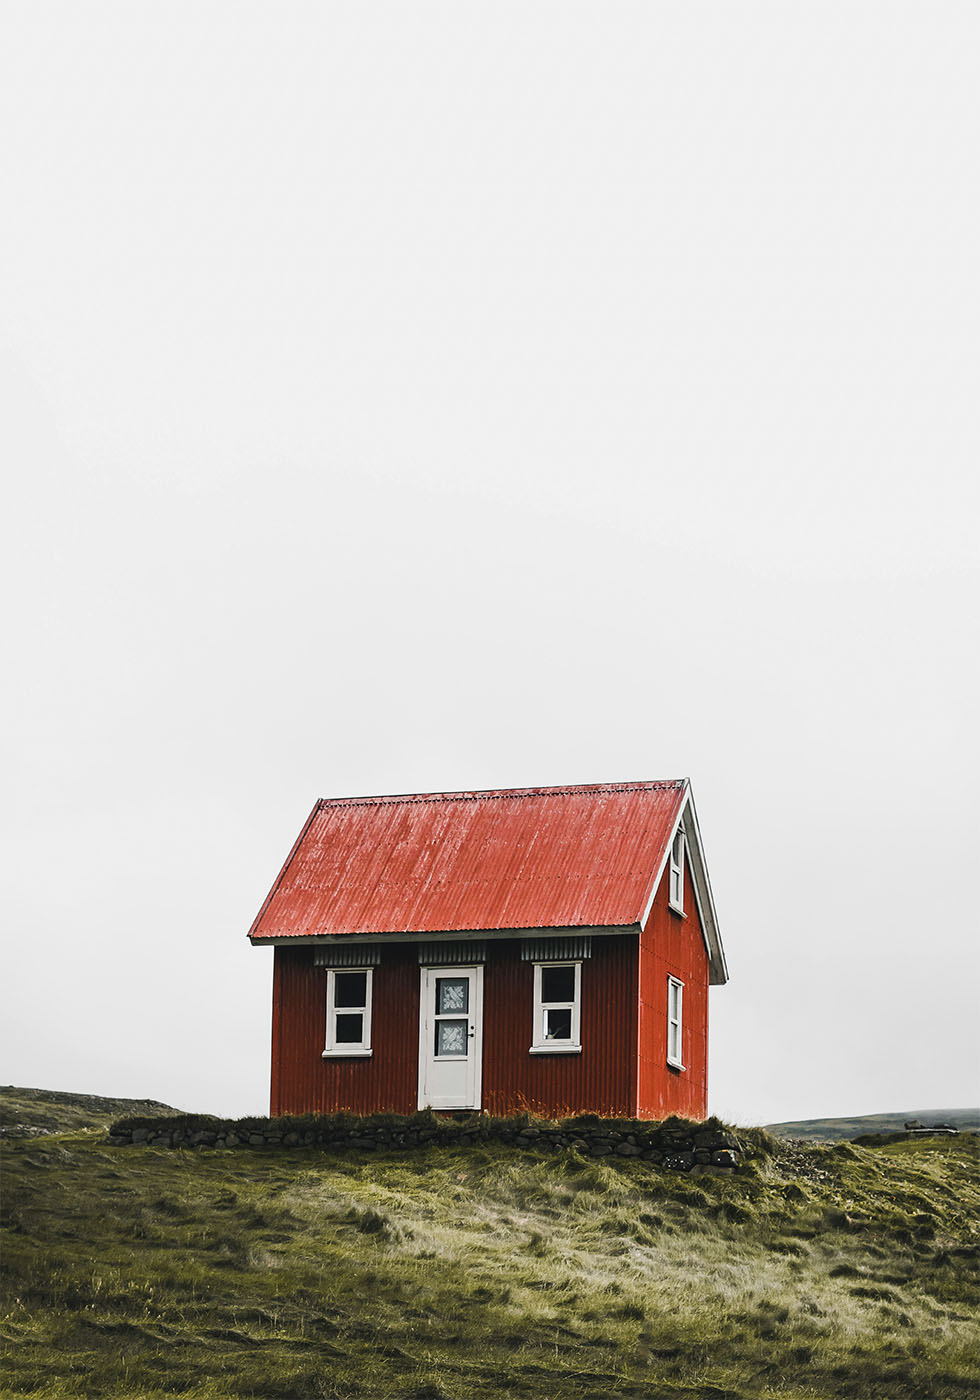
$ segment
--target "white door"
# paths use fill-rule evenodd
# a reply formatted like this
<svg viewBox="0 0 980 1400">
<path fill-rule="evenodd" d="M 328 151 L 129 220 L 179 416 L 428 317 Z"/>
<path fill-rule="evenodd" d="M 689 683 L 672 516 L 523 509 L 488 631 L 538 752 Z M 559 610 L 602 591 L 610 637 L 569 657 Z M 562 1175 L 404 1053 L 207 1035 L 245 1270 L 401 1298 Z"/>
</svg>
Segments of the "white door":
<svg viewBox="0 0 980 1400">
<path fill-rule="evenodd" d="M 482 966 L 465 967 L 422 967 L 421 972 L 419 1074 L 419 1108 L 456 1109 L 479 1109 L 481 1104 L 482 1030 Z"/>
</svg>

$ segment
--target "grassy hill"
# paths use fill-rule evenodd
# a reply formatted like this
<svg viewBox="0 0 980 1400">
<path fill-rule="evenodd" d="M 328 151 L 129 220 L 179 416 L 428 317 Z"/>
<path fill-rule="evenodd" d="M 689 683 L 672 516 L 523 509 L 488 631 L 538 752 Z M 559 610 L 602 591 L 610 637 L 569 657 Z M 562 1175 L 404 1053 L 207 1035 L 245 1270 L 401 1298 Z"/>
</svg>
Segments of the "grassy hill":
<svg viewBox="0 0 980 1400">
<path fill-rule="evenodd" d="M 917 1120 L 926 1126 L 944 1123 L 962 1130 L 980 1131 L 980 1108 L 967 1109 L 919 1110 L 845 1118 L 799 1120 L 765 1125 L 768 1132 L 782 1138 L 829 1142 L 853 1139 L 862 1135 L 901 1132 L 907 1120 Z"/>
<path fill-rule="evenodd" d="M 45 1397 L 305 1397 L 315 1400 L 640 1397 L 651 1400 L 836 1400 L 840 1397 L 964 1400 L 977 1394 L 977 1259 L 980 1206 L 976 1136 L 925 1139 L 872 1148 L 784 1144 L 760 1132 L 745 1134 L 750 1159 L 736 1174 L 690 1177 L 634 1159 L 582 1159 L 573 1152 L 547 1156 L 506 1146 L 438 1147 L 357 1157 L 321 1149 L 183 1151 L 109 1147 L 101 1128 L 74 1128 L 48 1137 L 5 1141 L 3 1362 L 0 1395 Z"/>
<path fill-rule="evenodd" d="M 163 1115 L 177 1112 L 167 1105 L 151 1100 L 122 1099 L 10 1086 L 0 1087 L 0 1138 L 27 1138 L 98 1127 L 105 1128 L 113 1120 L 125 1114 L 146 1114 Z"/>
</svg>

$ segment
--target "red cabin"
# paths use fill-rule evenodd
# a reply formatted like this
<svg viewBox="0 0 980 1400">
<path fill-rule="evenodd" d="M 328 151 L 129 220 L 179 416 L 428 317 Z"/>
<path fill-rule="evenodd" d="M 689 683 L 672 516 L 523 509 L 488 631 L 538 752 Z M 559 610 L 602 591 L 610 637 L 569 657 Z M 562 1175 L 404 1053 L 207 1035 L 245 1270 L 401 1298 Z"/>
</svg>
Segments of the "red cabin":
<svg viewBox="0 0 980 1400">
<path fill-rule="evenodd" d="M 687 780 L 322 800 L 313 809 L 249 933 L 252 944 L 274 946 L 271 1113 L 473 1110 L 504 1114 L 526 1110 L 552 1118 L 580 1112 L 647 1118 L 706 1116 L 707 1104 L 708 985 L 726 982 L 727 974 L 691 791 Z"/>
</svg>

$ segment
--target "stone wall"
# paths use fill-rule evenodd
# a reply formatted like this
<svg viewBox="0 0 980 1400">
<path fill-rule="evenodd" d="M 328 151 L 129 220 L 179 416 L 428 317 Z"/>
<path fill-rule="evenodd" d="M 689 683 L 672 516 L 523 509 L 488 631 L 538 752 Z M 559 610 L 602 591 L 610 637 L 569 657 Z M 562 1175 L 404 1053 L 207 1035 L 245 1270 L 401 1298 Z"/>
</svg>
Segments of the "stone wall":
<svg viewBox="0 0 980 1400">
<path fill-rule="evenodd" d="M 380 1115 L 364 1118 L 345 1115 L 290 1118 L 225 1120 L 192 1116 L 123 1119 L 110 1127 L 110 1145 L 218 1149 L 330 1148 L 360 1153 L 412 1150 L 431 1146 L 462 1147 L 472 1144 L 499 1143 L 544 1152 L 573 1151 L 595 1158 L 638 1158 L 675 1171 L 731 1170 L 738 1165 L 742 1146 L 735 1135 L 715 1118 L 699 1124 L 674 1118 L 658 1124 L 639 1120 L 606 1120 L 589 1115 L 557 1122 L 526 1117 L 499 1119 L 478 1115 L 452 1117 L 425 1112 L 410 1116 Z"/>
</svg>

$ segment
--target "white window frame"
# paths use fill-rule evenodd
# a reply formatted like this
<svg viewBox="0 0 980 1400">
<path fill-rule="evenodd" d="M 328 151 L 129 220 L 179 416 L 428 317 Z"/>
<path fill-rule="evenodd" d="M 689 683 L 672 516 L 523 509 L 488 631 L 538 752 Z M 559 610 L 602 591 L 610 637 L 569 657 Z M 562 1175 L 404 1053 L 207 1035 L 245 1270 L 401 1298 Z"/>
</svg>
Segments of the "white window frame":
<svg viewBox="0 0 980 1400">
<path fill-rule="evenodd" d="M 325 969 L 327 975 L 326 1030 L 325 1048 L 322 1053 L 322 1058 L 363 1058 L 372 1056 L 371 1033 L 373 987 L 373 967 L 338 967 Z M 336 1007 L 335 1002 L 337 976 L 365 973 L 365 1005 L 361 1007 Z M 337 1014 L 360 1013 L 362 1017 L 362 1037 L 360 1042 L 338 1042 L 336 1036 L 336 1020 Z"/>
<path fill-rule="evenodd" d="M 684 1070 L 683 1057 L 683 997 L 684 983 L 668 974 L 667 1001 L 667 1034 L 666 1057 L 668 1065 L 680 1070 Z"/>
<path fill-rule="evenodd" d="M 572 1054 L 581 1052 L 581 984 L 582 962 L 574 960 L 537 962 L 533 963 L 534 986 L 531 1054 Z M 542 974 L 544 969 L 570 968 L 574 968 L 574 999 L 570 1002 L 544 1002 L 542 998 Z M 571 1038 L 562 1040 L 548 1039 L 545 1034 L 546 1012 L 552 1009 L 571 1009 Z"/>
<path fill-rule="evenodd" d="M 683 830 L 679 828 L 671 845 L 669 865 L 669 878 L 668 895 L 670 907 L 679 913 L 684 913 L 684 877 L 685 855 L 685 839 Z"/>
</svg>

